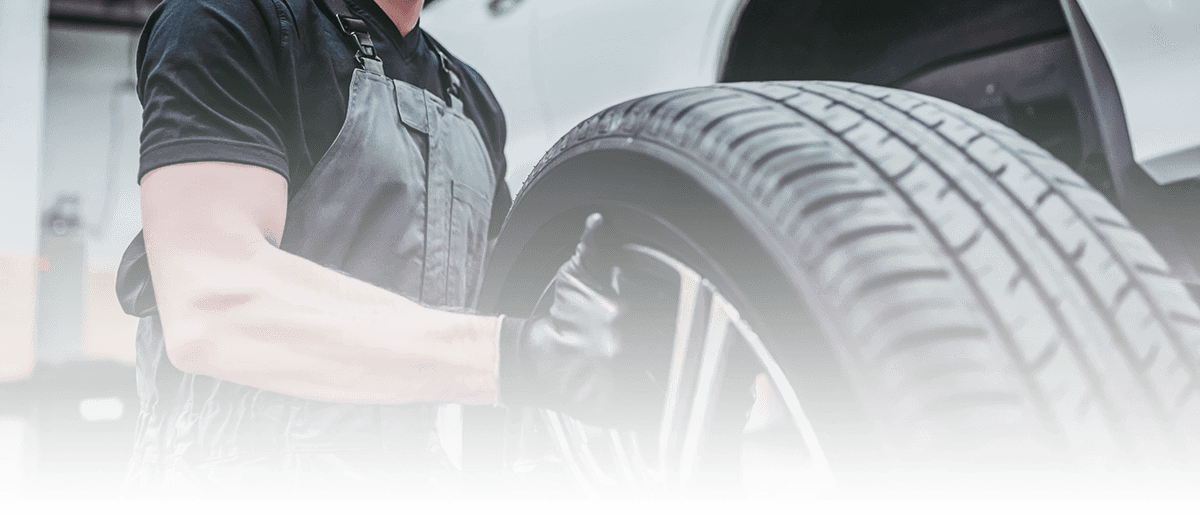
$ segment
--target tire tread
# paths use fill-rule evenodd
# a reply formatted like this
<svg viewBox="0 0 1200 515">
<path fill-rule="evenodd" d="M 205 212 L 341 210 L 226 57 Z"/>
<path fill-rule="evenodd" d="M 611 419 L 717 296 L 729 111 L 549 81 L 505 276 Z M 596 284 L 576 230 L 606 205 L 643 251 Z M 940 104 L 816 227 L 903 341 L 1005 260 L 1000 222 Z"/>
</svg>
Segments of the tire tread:
<svg viewBox="0 0 1200 515">
<path fill-rule="evenodd" d="M 825 313 L 837 319 L 841 333 L 832 336 L 862 391 L 875 401 L 875 416 L 891 426 L 929 429 L 931 421 L 960 416 L 959 422 L 939 424 L 948 440 L 963 440 L 954 428 L 986 421 L 1033 434 L 1048 446 L 1088 454 L 1113 450 L 1194 449 L 1200 436 L 1200 311 L 1150 244 L 1106 198 L 1049 153 L 999 123 L 958 106 L 918 94 L 859 84 L 814 81 L 734 84 L 661 94 L 614 107 L 575 128 L 537 167 L 530 181 L 566 148 L 601 136 L 594 121 L 615 116 L 623 136 L 643 138 L 679 149 L 708 164 L 716 179 L 743 193 L 765 225 L 776 228 L 826 302 Z"/>
</svg>

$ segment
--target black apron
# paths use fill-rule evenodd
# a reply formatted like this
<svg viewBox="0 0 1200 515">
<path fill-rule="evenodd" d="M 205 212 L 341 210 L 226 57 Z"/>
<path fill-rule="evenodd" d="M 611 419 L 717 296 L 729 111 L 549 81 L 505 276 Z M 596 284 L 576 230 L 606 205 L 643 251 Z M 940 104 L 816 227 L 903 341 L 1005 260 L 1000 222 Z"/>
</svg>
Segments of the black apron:
<svg viewBox="0 0 1200 515">
<path fill-rule="evenodd" d="M 497 178 L 477 126 L 463 114 L 460 87 L 443 51 L 437 47 L 449 102 L 416 86 L 385 77 L 363 22 L 353 17 L 340 0 L 328 1 L 344 32 L 357 44 L 359 65 L 353 75 L 344 125 L 326 154 L 289 202 L 282 249 L 436 308 L 462 309 L 473 305 L 481 275 Z M 141 404 L 136 443 L 126 485 L 135 490 L 178 491 L 353 488 L 425 488 L 447 477 L 451 468 L 435 432 L 436 404 L 362 405 L 310 401 L 199 375 L 185 374 L 169 363 L 149 277 L 131 277 L 132 270 L 148 270 L 140 234 L 123 259 L 117 291 L 126 311 L 142 317 L 137 334 L 137 379 Z"/>
</svg>

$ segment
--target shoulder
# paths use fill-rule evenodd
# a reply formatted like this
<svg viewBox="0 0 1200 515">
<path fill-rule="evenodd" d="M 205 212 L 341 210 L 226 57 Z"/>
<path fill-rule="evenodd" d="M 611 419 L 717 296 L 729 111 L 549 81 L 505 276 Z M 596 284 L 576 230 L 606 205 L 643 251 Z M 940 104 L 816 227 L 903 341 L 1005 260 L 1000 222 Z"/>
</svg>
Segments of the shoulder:
<svg viewBox="0 0 1200 515">
<path fill-rule="evenodd" d="M 215 20 L 233 24 L 234 27 L 250 24 L 263 23 L 276 26 L 281 17 L 287 9 L 287 4 L 303 3 L 308 0 L 295 1 L 291 0 L 163 0 L 157 7 L 147 23 L 147 29 L 168 25 L 175 26 L 185 26 L 208 23 Z"/>
<path fill-rule="evenodd" d="M 287 41 L 286 33 L 290 32 L 283 0 L 164 0 L 156 8 L 145 24 L 142 37 L 142 46 L 152 54 L 159 52 L 209 54 L 220 52 L 238 52 L 237 47 L 269 47 L 276 48 Z"/>
<path fill-rule="evenodd" d="M 155 169 L 184 162 L 205 161 L 238 162 L 275 170 L 286 176 L 290 118 L 295 101 L 287 95 L 295 81 L 291 67 L 281 0 L 164 0 L 148 20 L 138 49 L 138 94 L 143 107 L 142 150 L 139 174 L 143 175 Z"/>
</svg>

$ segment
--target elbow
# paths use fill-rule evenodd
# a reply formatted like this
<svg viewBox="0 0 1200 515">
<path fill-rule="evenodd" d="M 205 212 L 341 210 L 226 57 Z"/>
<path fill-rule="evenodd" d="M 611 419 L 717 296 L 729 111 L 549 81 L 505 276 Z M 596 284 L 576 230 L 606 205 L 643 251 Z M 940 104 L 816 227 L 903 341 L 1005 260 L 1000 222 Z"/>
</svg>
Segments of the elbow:
<svg viewBox="0 0 1200 515">
<path fill-rule="evenodd" d="M 260 305 L 271 277 L 253 260 L 211 260 L 194 255 L 186 259 L 179 257 L 158 262 L 158 268 L 152 268 L 167 357 L 171 364 L 186 373 L 220 376 L 223 367 L 218 358 L 227 356 L 231 353 L 227 347 L 240 338 L 246 322 L 261 317 Z"/>
<path fill-rule="evenodd" d="M 173 305 L 171 309 L 159 309 L 162 316 L 166 355 L 171 364 L 185 373 L 218 376 L 222 375 L 222 368 L 217 359 L 220 342 L 228 342 L 236 333 L 235 329 L 237 308 L 249 302 L 255 297 L 251 294 L 226 292 L 216 293 L 209 292 L 191 298 L 186 302 Z"/>
<path fill-rule="evenodd" d="M 221 329 L 215 326 L 219 321 L 197 317 L 189 313 L 180 313 L 176 310 L 170 311 L 160 308 L 163 326 L 164 349 L 169 362 L 176 368 L 185 373 L 193 374 L 214 375 L 214 367 L 213 358 L 216 354 L 216 334 Z"/>
<path fill-rule="evenodd" d="M 167 337 L 165 348 L 168 360 L 174 367 L 187 374 L 216 375 L 216 371 L 212 359 L 214 345 L 212 341 L 200 338 L 176 338 Z"/>
<path fill-rule="evenodd" d="M 198 309 L 197 303 L 188 303 L 184 305 L 175 305 L 175 310 L 160 310 L 163 334 L 163 346 L 167 353 L 167 358 L 175 368 L 187 373 L 200 373 L 207 376 L 214 375 L 212 359 L 217 351 L 215 343 L 223 338 L 227 340 L 228 335 L 219 335 L 222 326 L 230 323 L 229 319 L 209 310 Z"/>
</svg>

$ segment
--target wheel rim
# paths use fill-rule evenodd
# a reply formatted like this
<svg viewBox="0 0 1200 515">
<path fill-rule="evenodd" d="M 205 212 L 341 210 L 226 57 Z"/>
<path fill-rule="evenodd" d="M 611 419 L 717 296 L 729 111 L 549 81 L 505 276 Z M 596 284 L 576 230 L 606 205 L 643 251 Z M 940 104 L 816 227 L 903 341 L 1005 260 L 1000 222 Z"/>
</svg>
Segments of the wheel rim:
<svg viewBox="0 0 1200 515">
<path fill-rule="evenodd" d="M 788 491 L 821 490 L 833 487 L 833 475 L 816 434 L 790 382 L 762 339 L 714 284 L 686 264 L 661 251 L 641 244 L 624 244 L 626 259 L 617 273 L 625 281 L 654 276 L 674 285 L 675 315 L 662 416 L 654 431 L 623 431 L 593 427 L 565 415 L 540 409 L 537 416 L 553 443 L 559 458 L 579 486 L 590 493 L 611 489 L 648 489 L 687 490 L 714 486 L 711 477 L 739 477 L 742 489 L 766 491 Z M 720 415 L 717 404 L 723 392 L 744 385 L 730 384 L 727 366 L 733 360 L 750 356 L 753 360 L 755 396 L 737 443 L 737 471 L 721 470 L 708 459 L 714 454 L 713 424 Z M 543 295 L 534 313 L 547 311 L 550 295 Z"/>
</svg>

